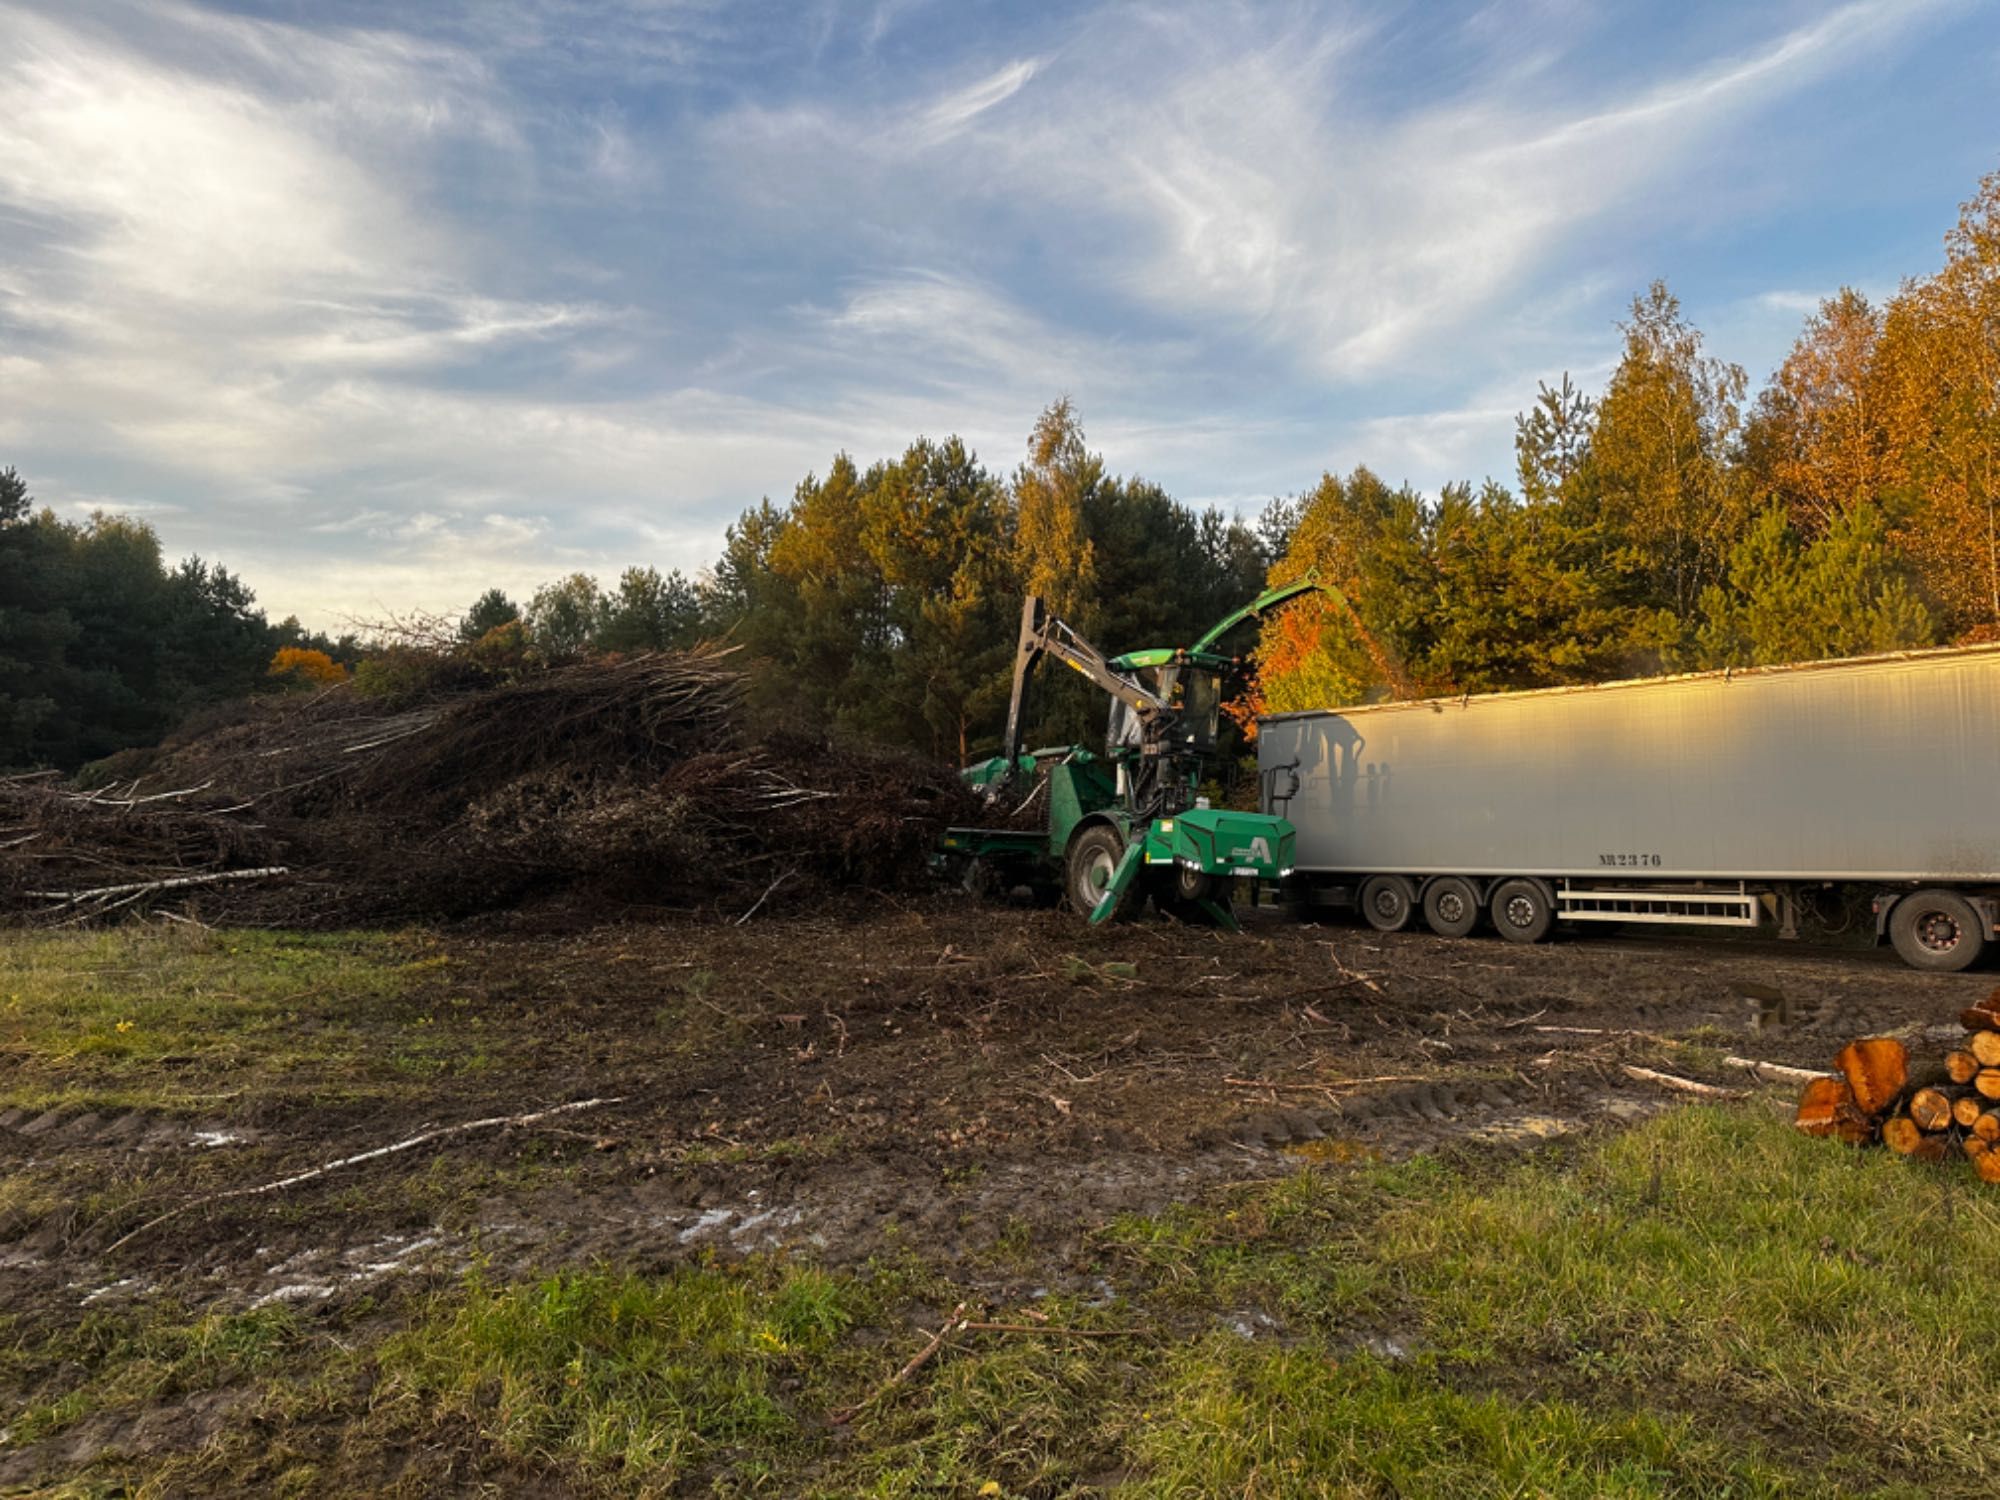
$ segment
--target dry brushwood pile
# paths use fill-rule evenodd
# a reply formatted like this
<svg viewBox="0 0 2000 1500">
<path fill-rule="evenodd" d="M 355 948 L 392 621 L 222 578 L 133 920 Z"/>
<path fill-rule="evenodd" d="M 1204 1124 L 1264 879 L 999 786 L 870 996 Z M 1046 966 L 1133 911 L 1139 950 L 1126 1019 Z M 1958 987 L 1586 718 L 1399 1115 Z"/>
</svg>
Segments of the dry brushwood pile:
<svg viewBox="0 0 2000 1500">
<path fill-rule="evenodd" d="M 1906 1046 L 1893 1036 L 1851 1041 L 1834 1059 L 1837 1073 L 1807 1083 L 1794 1120 L 1801 1131 L 1861 1146 L 1879 1142 L 1898 1154 L 1931 1162 L 1968 1158 L 1983 1180 L 2000 1183 L 2000 1063 L 2000 989 L 1959 1014 L 1967 1033 L 1964 1047 L 1949 1049 L 1935 1069 L 1913 1078 Z"/>
<path fill-rule="evenodd" d="M 560 897 L 739 916 L 852 890 L 886 890 L 920 883 L 941 828 L 977 813 L 951 769 L 901 753 L 843 748 L 802 736 L 749 737 L 741 725 L 742 677 L 720 649 L 585 662 L 496 686 L 463 687 L 401 703 L 374 701 L 343 685 L 310 698 L 247 703 L 231 719 L 146 754 L 118 758 L 122 779 L 86 791 L 48 775 L 0 779 L 0 917 L 46 925 L 84 922 L 159 907 L 215 920 L 317 925 L 465 916 Z"/>
</svg>

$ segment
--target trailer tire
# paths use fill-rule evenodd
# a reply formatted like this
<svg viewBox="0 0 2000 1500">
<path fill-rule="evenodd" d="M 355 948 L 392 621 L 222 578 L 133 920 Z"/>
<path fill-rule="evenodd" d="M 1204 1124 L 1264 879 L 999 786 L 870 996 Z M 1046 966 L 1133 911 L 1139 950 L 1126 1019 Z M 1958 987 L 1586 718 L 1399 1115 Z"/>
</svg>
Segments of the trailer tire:
<svg viewBox="0 0 2000 1500">
<path fill-rule="evenodd" d="M 1067 852 L 1065 890 L 1072 910 L 1087 921 L 1126 850 L 1126 843 L 1115 827 L 1103 822 L 1084 828 L 1071 842 Z M 1111 920 L 1123 920 L 1136 914 L 1145 899 L 1144 882 L 1136 879 L 1126 889 L 1111 915 Z"/>
<path fill-rule="evenodd" d="M 1977 962 L 1985 945 L 1984 926 L 1975 908 L 1962 897 L 1948 890 L 1931 889 L 1916 892 L 1898 901 L 1890 916 L 1889 929 L 1891 940 L 1899 956 L 1912 968 L 1936 972 L 1959 972 Z"/>
<path fill-rule="evenodd" d="M 1403 877 L 1392 875 L 1375 875 L 1365 880 L 1360 888 L 1358 904 L 1365 919 L 1372 928 L 1384 932 L 1399 932 L 1409 927 L 1415 908 L 1415 896 L 1409 881 Z"/>
<path fill-rule="evenodd" d="M 1503 938 L 1516 943 L 1537 943 L 1547 939 L 1554 926 L 1554 904 L 1550 890 L 1540 881 L 1523 878 L 1504 880 L 1492 892 L 1488 911 L 1495 928 Z"/>
<path fill-rule="evenodd" d="M 1425 922 L 1440 937 L 1458 938 L 1470 935 L 1479 923 L 1481 909 L 1477 892 L 1470 882 L 1462 878 L 1446 876 L 1432 881 L 1423 892 L 1422 906 Z"/>
</svg>

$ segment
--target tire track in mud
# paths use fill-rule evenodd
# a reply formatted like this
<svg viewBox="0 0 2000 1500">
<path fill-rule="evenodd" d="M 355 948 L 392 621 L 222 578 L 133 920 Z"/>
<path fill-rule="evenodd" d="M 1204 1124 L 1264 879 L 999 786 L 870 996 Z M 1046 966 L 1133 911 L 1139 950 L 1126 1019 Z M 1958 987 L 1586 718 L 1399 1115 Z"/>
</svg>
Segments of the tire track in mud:
<svg viewBox="0 0 2000 1500">
<path fill-rule="evenodd" d="M 1446 1079 L 1361 1095 L 1328 1109 L 1263 1108 L 1196 1131 L 1181 1150 L 1116 1150 L 1071 1158 L 1024 1157 L 970 1161 L 958 1177 L 889 1151 L 774 1167 L 712 1163 L 609 1182 L 587 1181 L 481 1201 L 470 1227 L 358 1233 L 284 1251 L 219 1244 L 184 1269 L 208 1306 L 315 1305 L 409 1276 L 456 1277 L 475 1265 L 508 1277 L 590 1261 L 660 1267 L 717 1254 L 804 1253 L 827 1265 L 855 1264 L 892 1248 L 910 1248 L 945 1266 L 977 1262 L 1004 1237 L 1023 1238 L 1036 1255 L 1039 1283 L 1052 1287 L 1093 1285 L 1090 1232 L 1122 1214 L 1153 1214 L 1218 1187 L 1283 1175 L 1321 1164 L 1400 1159 L 1457 1142 L 1526 1147 L 1607 1121 L 1629 1123 L 1672 1102 L 1577 1089 L 1550 1091 L 1518 1079 Z M 68 1295 L 80 1304 L 145 1299 L 160 1289 L 152 1280 L 84 1261 L 68 1268 Z"/>
<path fill-rule="evenodd" d="M 59 1148 L 65 1151 L 100 1149 L 142 1151 L 215 1148 L 254 1142 L 260 1133 L 249 1128 L 220 1121 L 189 1121 L 185 1117 L 140 1110 L 98 1112 L 87 1107 L 58 1106 L 40 1111 L 17 1108 L 0 1111 L 0 1153 L 19 1155 Z"/>
</svg>

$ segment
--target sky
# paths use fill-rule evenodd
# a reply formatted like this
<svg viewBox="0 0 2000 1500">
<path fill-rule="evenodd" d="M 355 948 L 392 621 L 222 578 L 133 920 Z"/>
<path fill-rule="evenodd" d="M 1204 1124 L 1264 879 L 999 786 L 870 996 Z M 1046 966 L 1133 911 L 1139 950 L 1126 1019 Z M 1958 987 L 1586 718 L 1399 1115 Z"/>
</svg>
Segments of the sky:
<svg viewBox="0 0 2000 1500">
<path fill-rule="evenodd" d="M 849 452 L 862 464 L 956 432 L 996 471 L 1012 470 L 1038 411 L 1067 393 L 1112 471 L 1151 478 L 1185 501 L 1245 513 L 1359 463 L 1430 492 L 1451 479 L 1512 478 L 1513 417 L 1565 371 L 1594 392 L 1616 362 L 1619 317 L 1651 279 L 1665 277 L 1717 354 L 1766 379 L 1819 299 L 1848 284 L 1879 297 L 1936 266 L 1958 205 L 2000 158 L 2000 6 L 1989 0 L 1231 4 L 1032 4 L 994 0 L 38 0 L 0 0 L 0 459 L 64 516 L 108 509 L 148 520 L 172 557 L 198 552 L 245 576 L 269 611 L 325 627 L 422 610 L 455 613 L 493 584 L 521 597 L 563 573 L 706 567 L 735 515 Z"/>
</svg>

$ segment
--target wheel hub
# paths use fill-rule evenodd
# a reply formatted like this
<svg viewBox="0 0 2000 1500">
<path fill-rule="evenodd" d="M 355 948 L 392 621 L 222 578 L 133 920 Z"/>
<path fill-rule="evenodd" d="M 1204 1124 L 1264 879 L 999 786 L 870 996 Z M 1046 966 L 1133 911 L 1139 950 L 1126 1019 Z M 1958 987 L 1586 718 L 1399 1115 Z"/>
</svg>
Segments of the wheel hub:
<svg viewBox="0 0 2000 1500">
<path fill-rule="evenodd" d="M 1436 897 L 1436 907 L 1441 918 L 1450 923 L 1461 921 L 1465 914 L 1465 905 L 1462 897 L 1457 891 L 1447 891 Z"/>
<path fill-rule="evenodd" d="M 1957 947 L 1963 935 L 1956 920 L 1945 912 L 1926 912 L 1916 923 L 1915 934 L 1920 945 L 1928 951 L 1941 954 L 1950 952 Z"/>
<path fill-rule="evenodd" d="M 1086 883 L 1092 892 L 1101 896 L 1109 886 L 1115 870 L 1115 866 L 1109 855 L 1098 850 L 1091 858 L 1085 872 Z"/>
<path fill-rule="evenodd" d="M 1509 899 L 1505 907 L 1505 913 L 1509 922 L 1515 926 L 1525 928 L 1533 921 L 1535 913 L 1533 902 L 1526 897 L 1517 895 Z"/>
</svg>

